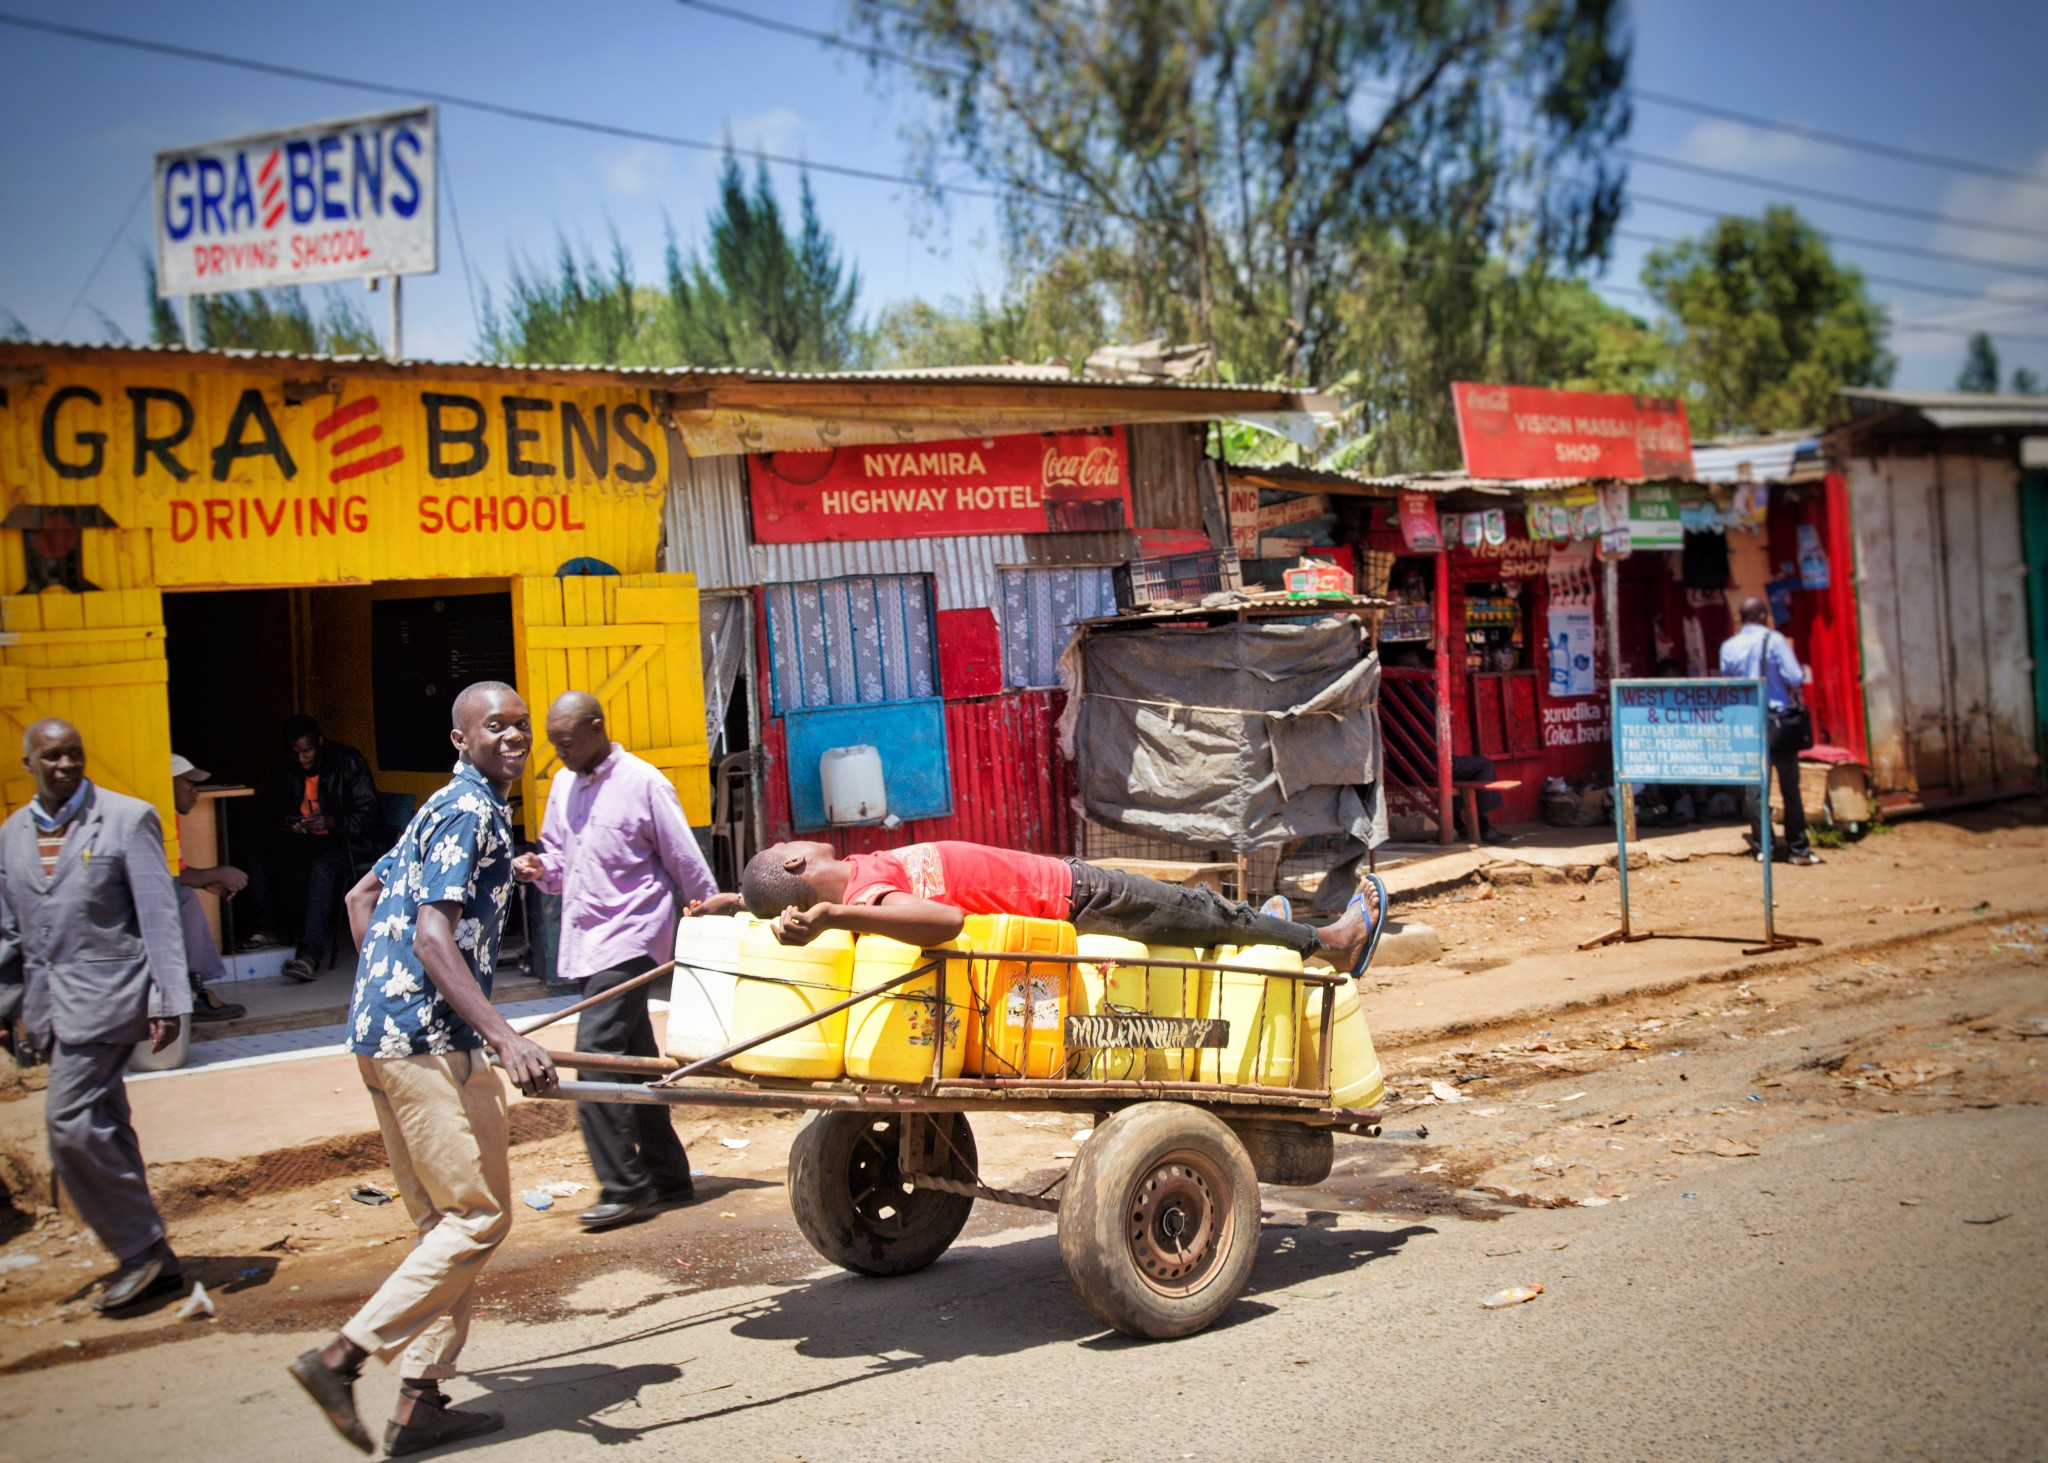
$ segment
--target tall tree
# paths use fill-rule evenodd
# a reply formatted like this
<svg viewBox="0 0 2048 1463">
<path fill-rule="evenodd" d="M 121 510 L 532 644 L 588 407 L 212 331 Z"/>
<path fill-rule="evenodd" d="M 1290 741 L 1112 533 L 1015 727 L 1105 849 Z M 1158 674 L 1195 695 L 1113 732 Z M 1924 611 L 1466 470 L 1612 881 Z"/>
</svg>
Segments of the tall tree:
<svg viewBox="0 0 2048 1463">
<path fill-rule="evenodd" d="M 966 300 L 949 299 L 936 305 L 917 298 L 885 307 L 875 324 L 872 345 L 872 363 L 883 368 L 912 368 L 1020 362 L 1030 364 L 1056 363 L 1074 367 L 1113 336 L 1114 299 L 1102 283 L 1103 262 L 1086 251 L 1058 257 L 1034 275 L 1016 277 L 999 297 L 979 291 Z"/>
<path fill-rule="evenodd" d="M 1702 435 L 1770 431 L 1825 424 L 1840 387 L 1888 384 L 1896 362 L 1885 347 L 1889 313 L 1870 298 L 1860 271 L 1834 260 L 1824 236 L 1790 207 L 1773 206 L 1760 218 L 1725 217 L 1699 237 L 1651 252 L 1644 267 L 1643 283 L 1665 310 L 1678 377 L 1686 383 L 1691 425 Z"/>
<path fill-rule="evenodd" d="M 1621 173 L 1611 153 L 1630 116 L 1623 86 L 1629 47 L 1617 0 L 1326 0 L 1124 0 L 1108 6 L 1062 0 L 854 0 L 854 17 L 935 105 L 919 136 L 930 171 L 956 156 L 1006 191 L 1000 210 L 1007 248 L 1026 272 L 1077 250 L 1094 251 L 1127 338 L 1157 333 L 1212 343 L 1241 378 L 1330 379 L 1354 365 L 1339 318 L 1359 309 L 1361 269 L 1377 260 L 1376 285 L 1437 297 L 1440 320 L 1468 330 L 1484 328 L 1471 267 L 1503 254 L 1525 267 L 1603 258 L 1620 205 Z M 1403 360 L 1437 344 L 1404 339 Z"/>
<path fill-rule="evenodd" d="M 2014 395 L 2038 395 L 2041 390 L 2041 378 L 2033 369 L 2026 367 L 2017 367 L 2012 371 L 2010 389 Z"/>
<path fill-rule="evenodd" d="M 614 230 L 607 262 L 601 263 L 586 250 L 580 256 L 565 237 L 558 236 L 554 260 L 546 266 L 515 259 L 502 311 L 485 290 L 481 354 L 501 362 L 572 364 L 650 364 L 648 339 L 659 298 L 656 292 L 635 285 L 629 255 Z"/>
<path fill-rule="evenodd" d="M 335 355 L 382 355 L 383 343 L 363 310 L 331 291 L 322 310 L 316 315 L 299 287 L 289 286 L 275 289 L 200 295 L 193 300 L 197 343 L 202 348 Z M 145 255 L 142 262 L 152 341 L 157 344 L 183 344 L 184 332 L 175 306 L 159 294 L 154 260 Z"/>
<path fill-rule="evenodd" d="M 1954 387 L 1958 392 L 1991 394 L 1998 392 L 2000 377 L 2000 359 L 1991 336 L 1983 331 L 1969 336 L 1965 351 L 1965 359 Z"/>
</svg>

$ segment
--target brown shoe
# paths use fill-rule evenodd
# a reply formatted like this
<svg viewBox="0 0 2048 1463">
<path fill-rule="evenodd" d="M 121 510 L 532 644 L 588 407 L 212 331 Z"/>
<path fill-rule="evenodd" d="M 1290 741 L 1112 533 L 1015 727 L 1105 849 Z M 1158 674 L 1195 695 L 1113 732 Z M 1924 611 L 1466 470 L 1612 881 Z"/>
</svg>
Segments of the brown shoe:
<svg viewBox="0 0 2048 1463">
<path fill-rule="evenodd" d="M 405 1398 L 412 1403 L 410 1420 L 402 1424 L 395 1417 L 388 1422 L 384 1434 L 384 1450 L 388 1456 L 398 1457 L 499 1431 L 505 1425 L 502 1413 L 491 1411 L 459 1411 L 447 1405 L 449 1399 L 436 1387 L 433 1392 Z"/>
<path fill-rule="evenodd" d="M 319 1350 L 308 1350 L 289 1365 L 288 1370 L 323 1411 L 337 1432 L 347 1441 L 365 1454 L 371 1453 L 374 1445 L 358 1415 L 353 1394 L 357 1373 L 337 1371 L 322 1362 Z"/>
</svg>

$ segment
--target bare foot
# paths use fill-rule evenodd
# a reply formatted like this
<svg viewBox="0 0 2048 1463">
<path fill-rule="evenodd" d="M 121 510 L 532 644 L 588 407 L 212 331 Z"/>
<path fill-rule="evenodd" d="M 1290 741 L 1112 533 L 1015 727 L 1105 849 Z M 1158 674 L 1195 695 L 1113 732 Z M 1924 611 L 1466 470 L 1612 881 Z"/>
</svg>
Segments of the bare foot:
<svg viewBox="0 0 2048 1463">
<path fill-rule="evenodd" d="M 1363 904 L 1350 903 L 1341 919 L 1317 932 L 1336 969 L 1348 974 L 1365 947 L 1383 915 L 1376 892 L 1370 883 L 1361 884 L 1359 892 L 1363 897 Z"/>
</svg>

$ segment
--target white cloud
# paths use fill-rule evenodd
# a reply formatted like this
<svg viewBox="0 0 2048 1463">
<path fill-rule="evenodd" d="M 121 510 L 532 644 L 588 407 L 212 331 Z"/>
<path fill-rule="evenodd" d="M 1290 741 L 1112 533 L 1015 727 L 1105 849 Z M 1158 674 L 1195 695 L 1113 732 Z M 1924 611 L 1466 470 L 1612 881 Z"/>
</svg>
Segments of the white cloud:
<svg viewBox="0 0 2048 1463">
<path fill-rule="evenodd" d="M 1823 144 L 1795 134 L 1749 127 L 1732 121 L 1710 120 L 1696 125 L 1680 145 L 1679 156 L 1688 161 L 1717 168 L 1736 170 L 1794 166 L 1839 160 L 1839 152 Z"/>
<path fill-rule="evenodd" d="M 788 107 L 780 107 L 763 112 L 731 119 L 726 130 L 735 146 L 791 155 L 801 153 L 801 144 L 807 131 L 806 123 L 800 113 Z"/>
<path fill-rule="evenodd" d="M 2038 185 L 1973 178 L 1960 179 L 1951 185 L 1940 207 L 1948 222 L 1938 226 L 1931 246 L 2001 263 L 2037 265 L 2048 264 L 2048 237 L 2030 239 L 1978 229 L 1963 221 L 1994 223 L 2031 230 L 2040 235 L 2048 234 L 2048 177 L 2048 147 L 2036 159 L 2031 172 Z"/>
<path fill-rule="evenodd" d="M 649 143 L 636 143 L 606 159 L 602 169 L 605 190 L 623 198 L 636 198 L 662 189 L 668 181 L 672 157 L 670 150 Z"/>
</svg>

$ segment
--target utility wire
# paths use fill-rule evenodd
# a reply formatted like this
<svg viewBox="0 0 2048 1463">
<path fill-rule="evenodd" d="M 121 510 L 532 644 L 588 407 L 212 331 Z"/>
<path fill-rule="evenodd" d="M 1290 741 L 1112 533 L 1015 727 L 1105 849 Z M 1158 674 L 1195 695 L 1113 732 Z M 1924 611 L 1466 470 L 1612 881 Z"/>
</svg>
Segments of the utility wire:
<svg viewBox="0 0 2048 1463">
<path fill-rule="evenodd" d="M 108 241 L 57 324 L 52 336 L 60 338 L 69 320 L 82 302 L 110 256 L 115 246 L 126 233 L 153 180 L 145 176 Z"/>
<path fill-rule="evenodd" d="M 447 151 L 445 145 L 438 149 L 437 162 L 441 181 L 447 193 L 451 221 L 471 312 L 473 327 L 480 341 L 483 334 L 482 320 L 465 242 L 460 223 L 455 194 L 452 184 L 452 174 L 447 165 Z"/>
<path fill-rule="evenodd" d="M 1940 153 L 1930 152 L 1799 123 L 1772 118 L 1633 85 L 1628 88 L 1633 98 L 1661 106 L 1816 141 L 1836 147 L 1891 159 L 2048 190 L 2048 179 L 2026 171 Z"/>
<path fill-rule="evenodd" d="M 1987 301 L 2036 309 L 2048 308 L 2048 298 L 2034 304 L 2023 300 L 2007 300 L 1978 289 L 1930 284 L 1908 279 L 1864 272 L 1863 277 L 1867 282 L 1904 290 L 1972 301 Z M 1653 245 L 1672 245 L 1687 242 L 1667 236 L 1619 227 L 1613 231 L 1616 237 Z"/>
</svg>

